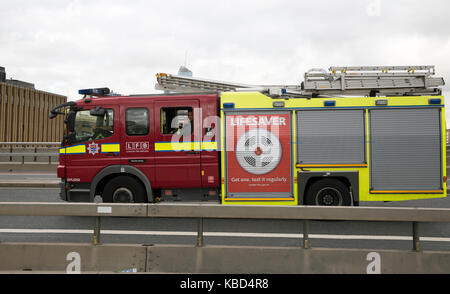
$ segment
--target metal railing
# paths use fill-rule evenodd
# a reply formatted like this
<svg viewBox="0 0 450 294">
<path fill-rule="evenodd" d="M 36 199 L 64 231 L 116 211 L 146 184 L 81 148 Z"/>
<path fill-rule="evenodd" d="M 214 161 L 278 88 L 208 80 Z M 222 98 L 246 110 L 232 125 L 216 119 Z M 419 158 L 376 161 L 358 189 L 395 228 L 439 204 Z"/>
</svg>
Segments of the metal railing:
<svg viewBox="0 0 450 294">
<path fill-rule="evenodd" d="M 38 157 L 48 157 L 48 163 L 51 164 L 51 158 L 59 156 L 58 150 L 54 149 L 61 146 L 61 142 L 0 142 L 0 157 L 9 157 L 9 162 L 13 162 L 13 157 L 21 157 L 21 163 L 24 164 L 25 162 L 25 157 L 33 157 L 33 162 L 36 162 Z M 47 150 L 41 150 L 45 148 Z"/>
<path fill-rule="evenodd" d="M 82 216 L 97 217 L 94 226 L 93 245 L 101 244 L 101 217 L 179 218 L 192 218 L 198 220 L 197 231 L 197 246 L 201 248 L 204 244 L 203 219 L 250 219 L 273 220 L 296 220 L 303 221 L 302 245 L 305 250 L 311 248 L 309 240 L 309 221 L 316 220 L 355 221 L 400 222 L 411 222 L 412 234 L 412 250 L 420 251 L 420 239 L 419 224 L 433 222 L 445 223 L 450 221 L 450 208 L 391 208 L 369 207 L 331 207 L 309 206 L 268 206 L 240 205 L 226 206 L 218 204 L 130 204 L 108 203 L 71 203 L 1 202 L 0 207 L 0 216 Z"/>
<path fill-rule="evenodd" d="M 33 161 L 36 162 L 38 157 L 48 157 L 48 163 L 51 164 L 51 157 L 55 157 L 59 156 L 58 150 L 50 150 L 51 147 L 60 147 L 62 143 L 58 142 L 0 142 L 0 157 L 9 157 L 9 161 L 12 162 L 14 157 L 22 157 L 21 163 L 24 164 L 25 162 L 25 157 L 33 157 Z M 38 146 L 46 146 L 49 150 L 44 151 L 40 150 Z M 32 152 L 16 152 L 19 150 L 28 150 Z M 447 145 L 447 153 L 450 153 L 450 145 Z M 4 152 L 5 149 L 8 152 Z"/>
</svg>

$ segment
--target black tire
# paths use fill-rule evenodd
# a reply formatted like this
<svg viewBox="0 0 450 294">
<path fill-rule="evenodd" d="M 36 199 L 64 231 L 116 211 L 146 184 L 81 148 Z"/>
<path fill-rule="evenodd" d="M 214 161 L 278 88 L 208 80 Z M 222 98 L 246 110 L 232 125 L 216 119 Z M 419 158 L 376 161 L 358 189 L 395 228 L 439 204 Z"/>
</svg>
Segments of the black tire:
<svg viewBox="0 0 450 294">
<path fill-rule="evenodd" d="M 306 193 L 305 202 L 306 205 L 331 206 L 351 206 L 351 196 L 348 188 L 345 184 L 340 181 L 336 179 L 329 178 L 327 179 L 322 179 L 315 182 L 311 185 Z"/>
<path fill-rule="evenodd" d="M 132 203 L 143 203 L 147 202 L 147 198 L 146 191 L 142 183 L 138 180 L 132 177 L 123 175 L 114 178 L 109 181 L 105 186 L 102 194 L 103 202 L 107 202 Z"/>
</svg>

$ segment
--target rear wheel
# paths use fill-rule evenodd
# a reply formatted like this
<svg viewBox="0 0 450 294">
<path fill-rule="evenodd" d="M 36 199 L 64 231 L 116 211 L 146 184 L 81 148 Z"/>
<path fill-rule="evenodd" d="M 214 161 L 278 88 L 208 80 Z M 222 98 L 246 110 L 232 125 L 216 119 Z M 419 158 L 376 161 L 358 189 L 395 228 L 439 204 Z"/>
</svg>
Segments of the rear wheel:
<svg viewBox="0 0 450 294">
<path fill-rule="evenodd" d="M 310 186 L 306 194 L 305 201 L 306 205 L 331 206 L 351 206 L 351 198 L 350 193 L 348 188 L 345 184 L 340 181 L 336 179 L 323 179 L 315 182 Z"/>
<path fill-rule="evenodd" d="M 142 203 L 147 202 L 146 190 L 140 181 L 132 177 L 128 176 L 119 176 L 112 179 L 105 185 L 102 196 L 104 202 L 129 203 Z"/>
</svg>

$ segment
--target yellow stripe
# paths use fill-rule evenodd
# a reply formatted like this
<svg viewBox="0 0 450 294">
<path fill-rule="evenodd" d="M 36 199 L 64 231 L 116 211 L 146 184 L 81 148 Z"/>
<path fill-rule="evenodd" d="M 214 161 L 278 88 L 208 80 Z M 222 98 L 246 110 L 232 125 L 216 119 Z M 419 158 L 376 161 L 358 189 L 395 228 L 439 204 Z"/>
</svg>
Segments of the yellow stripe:
<svg viewBox="0 0 450 294">
<path fill-rule="evenodd" d="M 200 142 L 158 142 L 156 143 L 155 144 L 155 151 L 186 151 L 193 150 L 200 151 Z"/>
<path fill-rule="evenodd" d="M 86 147 L 83 143 L 83 145 L 79 145 L 66 147 L 64 148 L 60 148 L 60 154 L 82 154 L 86 153 Z"/>
<path fill-rule="evenodd" d="M 116 143 L 112 144 L 101 144 L 101 151 L 102 153 L 111 152 L 120 152 L 120 144 Z"/>
<path fill-rule="evenodd" d="M 217 150 L 217 142 L 213 141 L 211 142 L 204 142 L 200 143 L 202 144 L 202 150 Z"/>
<path fill-rule="evenodd" d="M 370 193 L 375 194 L 405 194 L 403 193 L 412 194 L 435 193 L 442 193 L 445 191 L 441 190 L 398 190 L 394 191 L 388 190 L 382 191 L 384 190 L 379 190 L 377 191 L 371 190 Z"/>
<path fill-rule="evenodd" d="M 333 167 L 337 168 L 342 167 L 367 167 L 367 164 L 297 164 L 296 166 L 297 168 L 312 167 L 310 168 L 319 167 Z"/>
<path fill-rule="evenodd" d="M 217 142 L 156 142 L 155 145 L 155 151 L 189 151 L 193 150 L 197 151 L 204 150 L 217 150 Z"/>
<path fill-rule="evenodd" d="M 292 201 L 295 199 L 293 198 L 225 198 L 226 201 L 253 201 L 258 200 L 258 201 L 262 200 L 271 201 Z"/>
<path fill-rule="evenodd" d="M 273 109 L 273 98 L 267 96 L 258 92 L 223 92 L 221 95 L 221 105 L 228 102 L 235 103 L 235 109 L 249 109 L 262 108 Z M 388 97 L 382 98 L 388 100 L 388 106 L 429 106 L 428 102 L 429 96 L 425 95 L 423 96 L 408 96 Z M 285 108 L 324 108 L 324 101 L 331 98 L 316 98 L 314 99 L 290 99 L 285 101 Z M 339 107 L 375 107 L 375 101 L 380 97 L 363 97 L 359 98 L 351 97 L 343 97 L 339 99 Z M 432 96 L 435 98 L 444 100 L 443 96 Z"/>
</svg>

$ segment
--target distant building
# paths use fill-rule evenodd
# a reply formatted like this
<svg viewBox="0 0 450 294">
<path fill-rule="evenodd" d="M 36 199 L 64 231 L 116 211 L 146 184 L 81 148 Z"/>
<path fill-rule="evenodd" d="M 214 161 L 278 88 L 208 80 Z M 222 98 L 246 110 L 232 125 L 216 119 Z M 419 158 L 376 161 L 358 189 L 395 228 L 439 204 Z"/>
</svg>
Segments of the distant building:
<svg viewBox="0 0 450 294">
<path fill-rule="evenodd" d="M 188 68 L 184 66 L 180 66 L 179 70 L 178 71 L 178 75 L 181 76 L 192 77 L 193 75 L 192 71 L 188 69 Z M 176 91 L 164 90 L 164 94 L 167 94 L 176 93 Z"/>
<path fill-rule="evenodd" d="M 193 75 L 192 71 L 188 69 L 188 68 L 184 66 L 180 66 L 178 73 L 178 75 L 183 76 L 185 76 L 192 77 Z"/>
<path fill-rule="evenodd" d="M 0 142 L 61 142 L 64 128 L 63 118 L 59 116 L 51 120 L 49 118 L 49 111 L 54 107 L 67 101 L 67 97 L 60 95 L 37 90 L 35 89 L 35 85 L 31 83 L 13 79 L 6 79 L 6 72 L 4 67 L 0 67 Z"/>
<path fill-rule="evenodd" d="M 14 85 L 20 87 L 22 87 L 30 89 L 35 89 L 35 85 L 34 84 L 18 80 L 12 79 L 12 78 L 8 80 L 6 78 L 6 72 L 4 67 L 0 67 L 0 82 L 6 83 L 10 85 Z"/>
<path fill-rule="evenodd" d="M 5 82 L 6 80 L 6 74 L 5 69 L 4 67 L 0 67 L 0 82 Z"/>
</svg>

